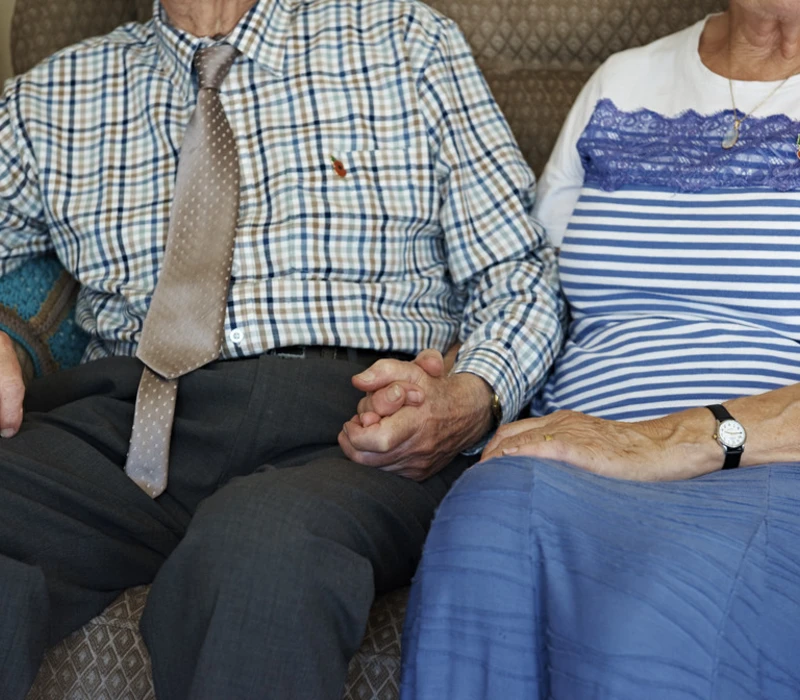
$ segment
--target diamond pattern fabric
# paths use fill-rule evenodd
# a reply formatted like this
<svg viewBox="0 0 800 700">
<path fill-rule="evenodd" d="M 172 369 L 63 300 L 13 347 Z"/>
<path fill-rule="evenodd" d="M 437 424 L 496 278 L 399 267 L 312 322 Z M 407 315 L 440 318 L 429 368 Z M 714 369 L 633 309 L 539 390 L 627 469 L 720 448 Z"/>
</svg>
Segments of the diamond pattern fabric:
<svg viewBox="0 0 800 700">
<path fill-rule="evenodd" d="M 682 28 L 727 5 L 724 0 L 427 0 L 428 4 L 453 19 L 460 25 L 530 165 L 540 174 L 571 103 L 590 74 L 612 52 L 647 43 Z M 28 700 L 154 700 L 146 651 L 136 631 L 146 595 L 144 588 L 130 590 L 100 616 L 49 651 Z M 58 4 L 48 0 L 16 0 L 11 54 L 17 71 L 25 71 L 47 55 L 83 37 L 104 33 L 124 21 L 148 19 L 152 13 L 152 0 L 67 0 Z M 396 700 L 398 693 L 400 635 L 408 591 L 402 590 L 380 598 L 373 607 L 363 645 L 351 662 L 345 695 L 346 700 Z"/>
<path fill-rule="evenodd" d="M 138 625 L 147 597 L 148 587 L 137 587 L 129 590 L 90 623 L 50 650 L 47 654 L 34 684 L 28 695 L 28 700 L 155 700 L 148 654 L 138 630 Z"/>
<path fill-rule="evenodd" d="M 580 70 L 594 69 L 611 54 L 632 46 L 642 45 L 685 27 L 712 12 L 722 10 L 728 4 L 720 0 L 499 0 L 492 2 L 481 0 L 426 0 L 428 4 L 458 23 L 471 45 L 479 63 L 484 70 L 510 70 L 517 68 L 557 70 L 561 69 Z"/>
<path fill-rule="evenodd" d="M 496 100 L 500 105 L 526 159 L 537 175 L 541 174 L 569 110 L 582 87 L 593 71 L 553 71 L 520 69 L 507 73 L 496 71 L 485 71 L 486 76 Z"/>
<path fill-rule="evenodd" d="M 15 3 L 12 21 L 11 42 L 12 65 L 16 73 L 23 73 L 57 50 L 88 37 L 105 34 L 121 24 L 137 19 L 136 6 L 131 0 L 63 0 L 59 2 L 44 0 L 19 0 Z"/>
<path fill-rule="evenodd" d="M 142 22 L 146 22 L 152 17 L 153 9 L 153 4 L 152 0 L 135 0 L 136 16 L 137 21 Z"/>
</svg>

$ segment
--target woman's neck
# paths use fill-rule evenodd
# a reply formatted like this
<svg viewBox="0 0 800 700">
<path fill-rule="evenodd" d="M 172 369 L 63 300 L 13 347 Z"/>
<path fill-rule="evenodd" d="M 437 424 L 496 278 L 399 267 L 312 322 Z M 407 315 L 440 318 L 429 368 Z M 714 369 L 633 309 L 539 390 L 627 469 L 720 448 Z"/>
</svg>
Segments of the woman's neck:
<svg viewBox="0 0 800 700">
<path fill-rule="evenodd" d="M 217 36 L 224 36 L 230 33 L 244 15 L 248 11 L 256 4 L 257 0 L 160 0 L 171 24 L 175 27 L 198 37 Z"/>
<path fill-rule="evenodd" d="M 736 80 L 761 81 L 780 80 L 800 72 L 800 11 L 789 15 L 763 12 L 760 8 L 752 8 L 731 1 L 731 7 L 727 12 L 709 19 L 702 35 L 699 48 L 701 60 L 711 71 Z"/>
</svg>

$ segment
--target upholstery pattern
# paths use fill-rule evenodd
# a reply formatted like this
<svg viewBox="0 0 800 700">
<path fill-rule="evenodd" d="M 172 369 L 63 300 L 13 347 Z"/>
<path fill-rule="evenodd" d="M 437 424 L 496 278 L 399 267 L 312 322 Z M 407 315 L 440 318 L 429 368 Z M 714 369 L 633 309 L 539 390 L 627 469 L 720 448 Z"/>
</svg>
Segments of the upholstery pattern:
<svg viewBox="0 0 800 700">
<path fill-rule="evenodd" d="M 148 654 L 138 630 L 138 625 L 147 597 L 148 587 L 143 586 L 127 590 L 99 616 L 48 651 L 34 684 L 28 695 L 29 700 L 155 700 Z"/>
<path fill-rule="evenodd" d="M 137 628 L 146 602 L 149 586 L 141 586 L 127 590 L 99 616 L 48 651 L 27 700 L 155 700 L 149 655 Z M 400 638 L 409 589 L 402 589 L 378 598 L 373 608 L 362 646 L 351 662 L 344 697 L 355 700 L 395 700 L 399 692 L 398 683 L 400 660 Z"/>
<path fill-rule="evenodd" d="M 553 71 L 520 69 L 507 73 L 490 70 L 485 73 L 493 93 L 505 116 L 527 161 L 538 176 L 542 171 L 558 136 L 561 126 L 584 83 L 590 76 L 592 71 Z"/>
<path fill-rule="evenodd" d="M 680 2 L 672 0 L 426 0 L 427 4 L 456 21 L 465 35 L 496 99 L 511 127 L 526 158 L 536 174 L 540 175 L 566 116 L 580 89 L 594 70 L 611 54 L 630 47 L 642 45 L 692 24 L 711 12 L 722 11 L 728 4 L 723 0 L 696 0 Z"/>
<path fill-rule="evenodd" d="M 35 0 L 21 0 L 16 2 L 12 19 L 11 41 L 12 61 L 15 72 L 23 73 L 55 51 L 87 37 L 105 34 L 120 24 L 137 19 L 135 4 L 130 0 L 105 0 L 92 2 L 84 0 L 62 0 L 58 2 Z"/>
<path fill-rule="evenodd" d="M 677 2 L 673 0 L 516 0 L 425 0 L 428 4 L 458 23 L 471 45 L 477 59 L 484 70 L 511 70 L 517 68 L 588 70 L 595 68 L 612 53 L 634 46 L 642 45 L 685 27 L 712 12 L 722 10 L 728 4 L 722 0 L 696 0 Z"/>
<path fill-rule="evenodd" d="M 385 595 L 377 599 L 372 609 L 362 646 L 351 661 L 346 684 L 344 697 L 350 700 L 396 700 L 399 694 L 400 652 L 400 641 L 408 597 L 408 589 L 406 588 Z"/>
<path fill-rule="evenodd" d="M 148 20 L 152 17 L 153 5 L 153 0 L 136 0 L 136 20 L 140 22 L 144 22 Z"/>
</svg>

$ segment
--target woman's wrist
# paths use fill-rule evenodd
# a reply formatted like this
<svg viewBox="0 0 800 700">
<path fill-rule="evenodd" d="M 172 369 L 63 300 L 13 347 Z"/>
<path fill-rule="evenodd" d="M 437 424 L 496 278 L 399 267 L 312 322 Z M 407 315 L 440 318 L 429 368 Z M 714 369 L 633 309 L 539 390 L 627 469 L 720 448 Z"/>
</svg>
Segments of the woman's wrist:
<svg viewBox="0 0 800 700">
<path fill-rule="evenodd" d="M 723 449 L 714 439 L 716 420 L 710 411 L 704 407 L 689 409 L 654 420 L 643 423 L 652 434 L 663 458 L 659 462 L 667 472 L 664 478 L 691 478 L 722 469 L 725 455 Z"/>
</svg>

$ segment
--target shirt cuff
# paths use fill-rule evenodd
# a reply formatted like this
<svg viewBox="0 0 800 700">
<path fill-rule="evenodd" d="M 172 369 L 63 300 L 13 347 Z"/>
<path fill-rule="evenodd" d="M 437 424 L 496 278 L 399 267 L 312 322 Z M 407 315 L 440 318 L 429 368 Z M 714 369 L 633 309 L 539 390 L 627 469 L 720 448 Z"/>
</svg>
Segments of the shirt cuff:
<svg viewBox="0 0 800 700">
<path fill-rule="evenodd" d="M 459 354 L 452 373 L 461 373 L 466 372 L 474 374 L 486 381 L 499 398 L 503 416 L 502 423 L 512 422 L 522 410 L 525 392 L 520 379 L 522 373 L 514 353 L 498 342 L 489 341 Z M 468 454 L 476 450 L 471 449 Z"/>
</svg>

